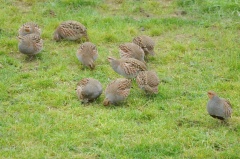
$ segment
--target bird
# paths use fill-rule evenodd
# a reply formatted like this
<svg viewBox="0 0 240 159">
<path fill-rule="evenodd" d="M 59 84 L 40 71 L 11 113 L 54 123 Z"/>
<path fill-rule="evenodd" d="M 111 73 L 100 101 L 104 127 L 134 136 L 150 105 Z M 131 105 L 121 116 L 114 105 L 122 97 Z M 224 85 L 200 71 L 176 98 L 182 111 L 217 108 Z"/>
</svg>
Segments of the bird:
<svg viewBox="0 0 240 159">
<path fill-rule="evenodd" d="M 31 56 L 37 54 L 42 50 L 43 46 L 43 41 L 39 35 L 35 34 L 28 34 L 24 36 L 18 36 L 19 41 L 18 48 L 20 52 L 29 56 Z"/>
<path fill-rule="evenodd" d="M 77 51 L 76 55 L 79 61 L 84 65 L 92 69 L 96 68 L 95 67 L 94 61 L 97 59 L 98 55 L 97 47 L 92 43 L 90 42 L 86 42 L 82 44 L 81 44 L 78 50 Z"/>
<path fill-rule="evenodd" d="M 213 91 L 208 91 L 207 94 L 209 98 L 209 100 L 207 104 L 207 110 L 209 114 L 209 115 L 222 121 L 226 121 L 227 119 L 231 117 L 232 112 L 231 103 L 227 100 L 223 98 L 218 97 L 218 95 Z"/>
<path fill-rule="evenodd" d="M 133 43 L 137 44 L 139 46 L 144 50 L 145 56 L 145 57 L 150 54 L 150 55 L 154 56 L 155 54 L 154 50 L 155 44 L 153 40 L 148 36 L 144 35 L 139 35 L 141 36 L 138 36 L 133 39 Z"/>
<path fill-rule="evenodd" d="M 41 34 L 41 30 L 37 24 L 33 22 L 28 22 L 24 24 L 23 24 L 18 31 L 19 35 L 20 36 L 24 36 L 28 34 L 35 34 L 39 35 Z"/>
<path fill-rule="evenodd" d="M 144 59 L 144 52 L 141 47 L 134 43 L 126 43 L 119 45 L 119 49 L 120 57 L 123 58 L 134 58 L 140 61 L 145 62 Z"/>
<path fill-rule="evenodd" d="M 136 78 L 136 81 L 139 87 L 140 88 L 146 92 L 146 93 L 151 94 L 157 94 L 158 92 L 158 88 L 159 82 L 160 82 L 156 72 L 154 71 L 141 71 Z"/>
<path fill-rule="evenodd" d="M 77 40 L 83 37 L 87 40 L 85 41 L 89 41 L 88 35 L 87 32 L 87 28 L 82 24 L 76 21 L 68 20 L 70 21 L 65 21 L 60 24 L 57 28 L 54 33 L 53 39 L 57 41 L 60 41 L 62 39 L 73 40 Z"/>
<path fill-rule="evenodd" d="M 103 90 L 102 87 L 101 83 L 97 80 L 92 78 L 84 78 L 78 82 L 76 91 L 78 98 L 78 99 L 82 101 L 82 103 L 86 104 L 86 103 L 94 101 L 96 99 L 101 95 Z"/>
<path fill-rule="evenodd" d="M 111 81 L 106 88 L 105 93 L 105 98 L 103 104 L 105 106 L 109 106 L 107 105 L 113 104 L 115 105 L 122 101 L 123 101 L 127 98 L 130 93 L 131 85 L 131 79 L 122 78 L 118 78 L 118 79 Z"/>
<path fill-rule="evenodd" d="M 112 57 L 108 57 L 108 61 L 109 61 L 111 66 L 114 71 L 123 76 L 126 78 L 135 78 L 141 70 L 142 71 L 146 71 L 147 69 L 146 64 L 136 59 L 132 58 L 130 58 L 116 59 Z"/>
</svg>

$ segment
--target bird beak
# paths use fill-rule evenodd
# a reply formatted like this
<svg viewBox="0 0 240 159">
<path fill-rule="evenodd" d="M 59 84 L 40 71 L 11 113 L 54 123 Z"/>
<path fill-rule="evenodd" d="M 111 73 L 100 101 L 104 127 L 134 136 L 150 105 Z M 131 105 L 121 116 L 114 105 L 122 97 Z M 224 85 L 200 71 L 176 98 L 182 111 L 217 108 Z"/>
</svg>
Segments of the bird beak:
<svg viewBox="0 0 240 159">
<path fill-rule="evenodd" d="M 108 106 L 110 103 L 108 99 L 106 98 L 105 97 L 103 104 L 104 106 Z"/>
</svg>

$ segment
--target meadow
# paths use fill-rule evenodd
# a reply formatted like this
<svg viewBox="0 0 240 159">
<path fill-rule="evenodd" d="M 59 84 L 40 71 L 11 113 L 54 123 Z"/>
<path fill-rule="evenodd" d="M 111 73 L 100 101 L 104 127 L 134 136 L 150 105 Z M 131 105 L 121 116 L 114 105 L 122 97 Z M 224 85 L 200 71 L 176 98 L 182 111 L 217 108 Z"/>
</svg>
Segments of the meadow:
<svg viewBox="0 0 240 159">
<path fill-rule="evenodd" d="M 240 3 L 236 0 L 91 0 L 39 0 L 2 0 L 0 7 L 0 129 L 0 158 L 90 158 L 111 158 L 126 159 L 137 158 L 141 159 L 156 158 L 229 158 L 233 159 L 240 158 L 239 152 L 240 148 L 240 112 L 239 108 L 240 98 Z M 156 71 L 161 81 L 158 94 L 149 96 L 139 89 L 134 80 L 130 95 L 126 101 L 118 106 L 104 107 L 102 103 L 104 98 L 104 94 L 91 104 L 83 105 L 77 98 L 75 90 L 77 82 L 83 78 L 90 77 L 97 79 L 102 83 L 104 89 L 111 80 L 122 77 L 113 71 L 107 60 L 108 55 L 119 58 L 118 45 L 132 40 L 137 35 L 147 35 L 152 37 L 156 44 L 155 49 L 156 55 L 149 58 L 147 63 L 148 69 Z M 90 41 L 98 47 L 99 57 L 95 63 L 97 67 L 93 71 L 82 66 L 76 57 L 76 52 L 83 41 L 66 41 L 56 42 L 52 40 L 53 32 L 60 23 L 67 20 L 77 20 L 87 27 Z M 44 44 L 44 50 L 32 60 L 18 51 L 18 30 L 21 25 L 30 21 L 34 21 L 41 27 Z M 219 96 L 230 100 L 233 106 L 233 115 L 226 125 L 210 117 L 206 111 L 207 95 L 207 90 L 214 90 Z"/>
</svg>

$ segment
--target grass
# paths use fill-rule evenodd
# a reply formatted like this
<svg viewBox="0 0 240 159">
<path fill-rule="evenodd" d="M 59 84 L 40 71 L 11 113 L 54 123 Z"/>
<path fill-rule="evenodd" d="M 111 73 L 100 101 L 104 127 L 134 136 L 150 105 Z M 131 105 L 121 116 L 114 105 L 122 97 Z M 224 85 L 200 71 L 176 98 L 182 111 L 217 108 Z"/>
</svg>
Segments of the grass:
<svg viewBox="0 0 240 159">
<path fill-rule="evenodd" d="M 240 62 L 239 17 L 238 13 L 240 9 L 238 1 L 232 0 L 223 1 L 219 0 L 176 0 L 147 1 L 137 0 L 104 0 L 90 1 L 86 0 L 36 1 L 24 0 L 18 1 L 10 0 L 1 2 L 0 11 L 1 16 L 0 37 L 0 153 L 1 158 L 162 158 L 239 158 L 239 137 L 240 129 L 239 118 Z M 98 79 L 105 89 L 110 80 L 120 77 L 110 67 L 107 61 L 107 56 L 119 57 L 118 52 L 118 45 L 125 42 L 129 42 L 136 36 L 143 34 L 150 35 L 156 43 L 156 57 L 149 57 L 148 68 L 157 71 L 158 75 L 162 82 L 159 87 L 159 94 L 154 96 L 147 96 L 134 83 L 129 98 L 120 106 L 103 107 L 104 94 L 96 101 L 88 105 L 81 105 L 76 96 L 75 89 L 77 83 L 81 78 L 90 77 Z M 62 41 L 58 43 L 52 40 L 52 34 L 59 23 L 68 19 L 76 20 L 87 26 L 90 39 L 97 47 L 99 51 L 99 57 L 96 62 L 96 69 L 91 71 L 80 64 L 75 56 L 76 51 L 80 44 L 76 42 Z M 44 50 L 32 62 L 24 55 L 19 53 L 17 48 L 18 42 L 16 38 L 18 29 L 22 24 L 29 21 L 36 21 L 42 29 L 42 37 L 44 41 Z M 214 90 L 222 97 L 230 99 L 234 110 L 233 116 L 228 125 L 221 124 L 206 113 L 207 96 L 205 91 Z M 180 15 L 178 11 L 184 11 L 188 14 Z"/>
</svg>

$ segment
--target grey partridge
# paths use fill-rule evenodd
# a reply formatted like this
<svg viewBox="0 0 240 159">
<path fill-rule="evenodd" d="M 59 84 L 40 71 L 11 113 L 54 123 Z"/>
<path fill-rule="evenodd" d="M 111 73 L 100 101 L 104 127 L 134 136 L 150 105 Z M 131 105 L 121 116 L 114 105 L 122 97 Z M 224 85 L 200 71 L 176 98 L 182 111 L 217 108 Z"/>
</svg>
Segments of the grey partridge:
<svg viewBox="0 0 240 159">
<path fill-rule="evenodd" d="M 34 34 L 39 35 L 41 34 L 41 30 L 37 24 L 33 22 L 28 22 L 24 24 L 23 24 L 18 31 L 19 35 L 20 36 L 24 36 L 28 34 Z"/>
<path fill-rule="evenodd" d="M 131 81 L 132 80 L 123 78 L 119 78 L 109 83 L 105 91 L 105 98 L 103 104 L 105 106 L 109 105 L 110 104 L 118 104 L 120 102 L 125 100 L 126 99 L 130 92 L 131 85 Z"/>
<path fill-rule="evenodd" d="M 111 57 L 108 57 L 108 61 L 109 61 L 111 66 L 114 71 L 123 76 L 127 78 L 135 78 L 141 70 L 142 71 L 148 70 L 147 69 L 146 64 L 136 59 L 132 58 L 115 59 Z"/>
<path fill-rule="evenodd" d="M 97 80 L 92 78 L 86 78 L 82 79 L 82 80 L 78 82 L 76 92 L 79 99 L 80 101 L 81 99 L 82 103 L 86 103 L 91 102 L 98 98 L 102 93 L 102 87 L 101 83 Z"/>
<path fill-rule="evenodd" d="M 82 24 L 76 21 L 69 20 L 69 21 L 62 22 L 57 28 L 54 33 L 53 39 L 57 41 L 60 41 L 62 39 L 72 40 L 76 40 L 81 38 L 83 37 L 88 41 L 89 41 L 86 27 Z"/>
<path fill-rule="evenodd" d="M 229 101 L 223 98 L 219 98 L 216 93 L 212 91 L 208 91 L 208 94 L 207 92 L 209 99 L 209 100 L 207 104 L 207 110 L 210 116 L 213 116 L 211 117 L 216 118 L 224 121 L 231 117 L 232 111 L 231 105 Z"/>
<path fill-rule="evenodd" d="M 136 81 L 139 87 L 147 93 L 150 94 L 157 94 L 158 92 L 158 88 L 159 82 L 160 82 L 156 72 L 154 71 L 141 71 L 136 78 Z"/>
<path fill-rule="evenodd" d="M 21 53 L 31 56 L 37 54 L 42 50 L 43 46 L 43 41 L 40 37 L 39 35 L 35 34 L 28 34 L 24 36 L 20 36 L 18 37 L 19 41 L 18 48 Z"/>
<path fill-rule="evenodd" d="M 119 49 L 120 57 L 123 58 L 134 58 L 140 61 L 144 62 L 144 52 L 141 47 L 136 44 L 132 43 L 126 43 L 119 45 Z"/>
<path fill-rule="evenodd" d="M 155 55 L 154 49 L 155 45 L 154 41 L 148 36 L 144 35 L 140 35 L 142 36 L 138 36 L 133 39 L 133 43 L 137 44 L 138 45 L 144 50 L 145 56 L 147 56 L 149 54 L 153 56 L 154 55 Z"/>
<path fill-rule="evenodd" d="M 92 69 L 96 68 L 95 67 L 94 61 L 96 60 L 98 56 L 98 52 L 96 47 L 93 43 L 89 42 L 84 42 L 86 43 L 81 44 L 78 50 L 77 51 L 76 55 L 79 61 L 84 65 Z"/>
</svg>

